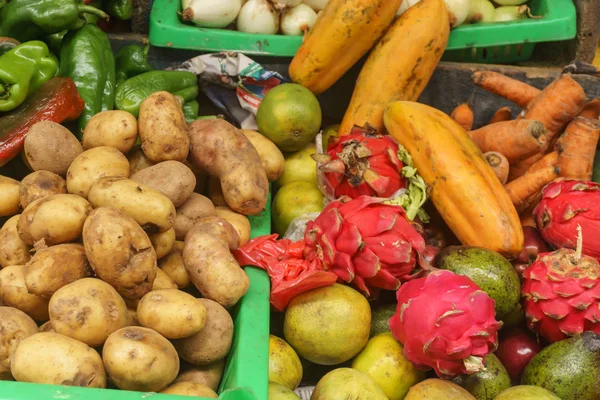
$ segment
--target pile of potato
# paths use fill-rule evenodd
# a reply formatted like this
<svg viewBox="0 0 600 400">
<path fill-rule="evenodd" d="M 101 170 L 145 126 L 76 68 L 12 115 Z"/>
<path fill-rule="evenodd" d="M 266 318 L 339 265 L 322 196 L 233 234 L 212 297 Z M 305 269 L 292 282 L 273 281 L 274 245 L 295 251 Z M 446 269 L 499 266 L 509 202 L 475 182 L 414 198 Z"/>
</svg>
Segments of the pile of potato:
<svg viewBox="0 0 600 400">
<path fill-rule="evenodd" d="M 246 216 L 260 213 L 266 205 L 269 181 L 277 178 L 283 169 L 283 156 L 271 142 L 257 134 L 251 138 L 222 119 L 199 120 L 187 126 L 178 99 L 166 92 L 156 92 L 143 102 L 138 120 L 124 111 L 105 111 L 91 118 L 80 143 L 66 128 L 51 122 L 41 122 L 33 126 L 25 140 L 24 161 L 34 171 L 20 182 L 0 175 L 0 216 L 11 216 L 0 230 L 0 379 L 14 379 L 18 381 L 102 388 L 113 385 L 123 390 L 215 397 L 226 358 L 231 347 L 234 325 L 228 310 L 248 291 L 249 279 L 230 252 L 250 240 L 250 223 Z M 220 185 L 221 203 L 217 206 L 203 194 L 208 176 Z M 139 136 L 141 147 L 134 147 Z"/>
</svg>

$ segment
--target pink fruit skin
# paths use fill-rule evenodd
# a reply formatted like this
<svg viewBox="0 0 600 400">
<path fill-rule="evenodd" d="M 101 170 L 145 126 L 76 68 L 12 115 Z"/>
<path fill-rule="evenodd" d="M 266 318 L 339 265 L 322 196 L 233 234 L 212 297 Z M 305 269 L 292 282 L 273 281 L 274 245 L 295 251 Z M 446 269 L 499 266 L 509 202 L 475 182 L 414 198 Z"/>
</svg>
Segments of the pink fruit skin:
<svg viewBox="0 0 600 400">
<path fill-rule="evenodd" d="M 513 384 L 519 384 L 521 375 L 524 369 L 533 357 L 542 350 L 542 345 L 536 339 L 532 333 L 522 328 L 513 328 L 508 331 L 500 333 L 500 343 L 498 348 L 494 354 L 498 357 L 510 376 Z"/>
</svg>

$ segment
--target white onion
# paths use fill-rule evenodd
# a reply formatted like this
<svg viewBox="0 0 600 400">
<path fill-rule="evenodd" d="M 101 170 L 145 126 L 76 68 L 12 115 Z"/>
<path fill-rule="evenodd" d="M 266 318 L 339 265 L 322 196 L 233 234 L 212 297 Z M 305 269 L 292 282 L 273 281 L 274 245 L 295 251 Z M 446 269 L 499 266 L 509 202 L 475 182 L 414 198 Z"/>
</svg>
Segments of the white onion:
<svg viewBox="0 0 600 400">
<path fill-rule="evenodd" d="M 276 9 L 281 10 L 288 8 L 294 7 L 302 3 L 302 0 L 271 0 Z"/>
<path fill-rule="evenodd" d="M 398 17 L 408 9 L 418 3 L 421 0 L 403 0 L 396 14 Z"/>
<path fill-rule="evenodd" d="M 499 22 L 505 22 L 514 21 L 526 18 L 529 8 L 525 5 L 522 6 L 505 6 L 499 7 L 495 9 L 495 16 L 494 21 Z"/>
<path fill-rule="evenodd" d="M 485 23 L 494 21 L 495 17 L 495 9 L 492 3 L 488 0 L 471 0 L 471 2 L 467 18 L 467 22 L 480 22 Z"/>
<path fill-rule="evenodd" d="M 455 27 L 459 26 L 465 22 L 467 17 L 470 6 L 470 0 L 444 0 L 448 11 L 450 22 L 451 27 Z"/>
<path fill-rule="evenodd" d="M 237 21 L 237 30 L 248 33 L 272 34 L 276 34 L 279 29 L 279 14 L 267 0 L 248 0 L 239 13 Z"/>
<path fill-rule="evenodd" d="M 525 4 L 528 0 L 495 0 L 495 4 L 496 3 L 500 6 L 516 6 Z"/>
<path fill-rule="evenodd" d="M 201 27 L 212 28 L 225 28 L 235 20 L 242 6 L 242 0 L 181 0 L 182 8 L 182 19 L 185 21 L 192 21 L 197 25 Z"/>
<path fill-rule="evenodd" d="M 322 10 L 328 2 L 328 0 L 304 0 L 303 3 L 307 5 L 317 12 Z"/>
<path fill-rule="evenodd" d="M 297 36 L 302 35 L 308 31 L 314 24 L 317 18 L 317 14 L 310 6 L 303 4 L 299 4 L 299 5 L 283 12 L 281 19 L 281 30 L 284 35 L 293 36 Z"/>
</svg>

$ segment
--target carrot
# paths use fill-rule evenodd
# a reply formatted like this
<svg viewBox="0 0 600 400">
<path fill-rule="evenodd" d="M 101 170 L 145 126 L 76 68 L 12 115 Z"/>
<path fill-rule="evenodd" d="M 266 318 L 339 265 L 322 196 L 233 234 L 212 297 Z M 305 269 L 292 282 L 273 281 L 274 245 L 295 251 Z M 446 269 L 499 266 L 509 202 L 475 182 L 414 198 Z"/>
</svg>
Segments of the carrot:
<svg viewBox="0 0 600 400">
<path fill-rule="evenodd" d="M 533 211 L 535 207 L 536 206 L 529 205 L 520 215 L 520 220 L 522 227 L 529 226 L 536 228 L 537 227 L 535 221 L 533 217 Z"/>
<path fill-rule="evenodd" d="M 545 146 L 546 140 L 546 130 L 542 123 L 537 121 L 522 119 L 498 122 L 469 132 L 468 133 L 471 138 L 480 148 L 483 153 L 493 151 L 498 152 L 504 155 L 511 164 L 512 164 L 538 153 Z"/>
<path fill-rule="evenodd" d="M 600 137 L 600 121 L 596 119 L 577 117 L 568 125 L 560 140 L 557 164 L 561 171 L 560 176 L 568 179 L 572 179 L 588 181 L 592 179 L 592 173 L 597 144 Z"/>
<path fill-rule="evenodd" d="M 499 73 L 491 71 L 476 71 L 472 77 L 474 83 L 484 89 L 502 97 L 524 108 L 540 93 L 540 90 L 532 86 L 520 81 Z"/>
<path fill-rule="evenodd" d="M 528 169 L 527 172 L 528 173 L 534 172 L 540 169 L 551 166 L 556 166 L 558 158 L 558 151 L 554 151 L 545 155 Z"/>
<path fill-rule="evenodd" d="M 509 163 L 507 159 L 501 153 L 495 152 L 487 152 L 483 155 L 490 166 L 491 166 L 499 180 L 503 184 L 505 184 L 507 180 L 509 171 Z"/>
<path fill-rule="evenodd" d="M 455 121 L 466 131 L 470 131 L 472 128 L 474 120 L 474 115 L 472 109 L 468 103 L 463 103 L 456 107 L 452 112 L 450 116 Z"/>
<path fill-rule="evenodd" d="M 525 174 L 504 186 L 506 191 L 514 204 L 517 211 L 522 211 L 529 206 L 528 199 L 557 177 L 560 171 L 559 167 L 546 167 L 533 172 Z"/>
<path fill-rule="evenodd" d="M 600 99 L 596 98 L 587 103 L 581 111 L 578 116 L 593 119 L 598 119 L 600 116 Z"/>
<path fill-rule="evenodd" d="M 512 119 L 512 111 L 509 107 L 505 106 L 497 110 L 492 117 L 489 122 L 489 124 L 495 123 L 497 122 L 508 121 Z"/>
</svg>

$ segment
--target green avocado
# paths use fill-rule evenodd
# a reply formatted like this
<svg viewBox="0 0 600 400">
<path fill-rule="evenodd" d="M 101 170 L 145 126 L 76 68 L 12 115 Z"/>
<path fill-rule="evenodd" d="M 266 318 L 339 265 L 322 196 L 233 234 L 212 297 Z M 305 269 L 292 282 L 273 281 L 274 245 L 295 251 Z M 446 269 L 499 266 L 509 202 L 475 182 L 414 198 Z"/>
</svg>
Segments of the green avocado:
<svg viewBox="0 0 600 400">
<path fill-rule="evenodd" d="M 370 338 L 381 333 L 390 332 L 389 321 L 391 317 L 395 314 L 397 308 L 396 304 L 388 304 L 384 305 L 371 306 L 371 323 Z"/>
<path fill-rule="evenodd" d="M 593 332 L 588 331 L 578 335 L 552 344 L 546 347 L 532 359 L 523 372 L 521 379 L 521 385 L 533 385 L 542 387 L 552 392 L 563 400 L 598 400 L 600 384 L 600 335 Z"/>
<path fill-rule="evenodd" d="M 449 246 L 442 250 L 436 258 L 436 264 L 438 268 L 449 270 L 459 275 L 467 276 L 472 280 L 496 302 L 496 318 L 501 321 L 512 312 L 519 305 L 520 295 L 520 282 L 518 274 L 510 262 L 498 253 L 484 248 L 460 246 Z"/>
<path fill-rule="evenodd" d="M 551 392 L 543 388 L 537 386 L 527 385 L 519 385 L 510 388 L 503 391 L 497 396 L 493 400 L 562 400 L 555 395 Z"/>
<path fill-rule="evenodd" d="M 493 400 L 495 396 L 511 386 L 511 381 L 507 371 L 498 358 L 494 354 L 489 354 L 483 359 L 486 369 L 473 374 L 467 374 L 461 375 L 453 379 L 454 382 L 468 391 L 478 400 Z"/>
</svg>

